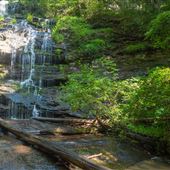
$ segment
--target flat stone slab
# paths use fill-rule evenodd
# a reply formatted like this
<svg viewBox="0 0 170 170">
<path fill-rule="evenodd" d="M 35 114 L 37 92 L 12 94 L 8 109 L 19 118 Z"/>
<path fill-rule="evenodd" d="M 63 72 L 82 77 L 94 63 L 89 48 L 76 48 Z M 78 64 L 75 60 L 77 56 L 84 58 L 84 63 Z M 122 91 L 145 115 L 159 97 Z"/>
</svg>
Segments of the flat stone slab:
<svg viewBox="0 0 170 170">
<path fill-rule="evenodd" d="M 52 124 L 46 123 L 41 122 L 30 119 L 24 119 L 22 120 L 9 120 L 5 121 L 7 122 L 16 128 L 24 131 L 30 133 L 35 131 L 39 131 L 52 129 L 56 128 L 57 125 L 56 124 Z"/>
</svg>

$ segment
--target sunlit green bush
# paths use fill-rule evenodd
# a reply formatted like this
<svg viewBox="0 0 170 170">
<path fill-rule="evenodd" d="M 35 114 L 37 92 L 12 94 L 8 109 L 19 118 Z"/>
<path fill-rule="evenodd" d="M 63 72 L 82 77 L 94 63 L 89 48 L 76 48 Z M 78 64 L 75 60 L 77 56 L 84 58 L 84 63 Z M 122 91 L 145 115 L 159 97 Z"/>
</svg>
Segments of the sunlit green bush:
<svg viewBox="0 0 170 170">
<path fill-rule="evenodd" d="M 167 12 L 164 12 L 158 15 L 151 23 L 149 29 L 146 34 L 146 38 L 151 40 L 155 48 L 161 48 L 165 49 L 166 48 L 170 48 L 170 28 L 169 30 L 170 26 L 170 11 L 165 11 Z"/>
<path fill-rule="evenodd" d="M 16 24 L 17 22 L 16 18 L 14 18 L 9 22 L 12 24 Z"/>
<path fill-rule="evenodd" d="M 64 42 L 62 41 L 66 40 L 72 44 L 73 45 L 77 44 L 78 43 L 84 38 L 89 35 L 89 34 L 91 31 L 90 27 L 82 18 L 70 16 L 65 16 L 61 18 L 60 18 L 57 23 L 54 29 L 53 30 L 53 37 L 56 42 Z"/>
<path fill-rule="evenodd" d="M 86 43 L 81 45 L 80 47 L 80 51 L 81 55 L 91 55 L 96 54 L 102 51 L 103 51 L 104 47 L 105 49 L 106 44 L 104 40 L 100 39 L 96 39 L 89 41 Z"/>
<path fill-rule="evenodd" d="M 4 17 L 2 16 L 0 16 L 0 21 L 4 21 Z"/>
<path fill-rule="evenodd" d="M 27 16 L 27 21 L 31 23 L 33 22 L 33 15 L 29 13 Z"/>
<path fill-rule="evenodd" d="M 139 87 L 133 94 L 129 100 L 128 110 L 130 117 L 137 118 L 148 118 L 152 117 L 158 120 L 159 120 L 159 118 L 165 117 L 170 115 L 170 68 L 166 68 L 160 69 L 162 68 L 157 68 L 153 70 L 152 70 L 146 78 L 144 78 L 144 79 L 140 85 L 140 89 Z"/>
<path fill-rule="evenodd" d="M 96 64 L 94 65 L 82 65 L 79 72 L 73 73 L 69 76 L 69 80 L 67 84 L 63 87 L 63 91 L 64 95 L 63 99 L 71 105 L 73 111 L 80 111 L 87 115 L 85 116 L 90 116 L 106 118 L 118 119 L 118 108 L 116 103 L 116 99 L 117 95 L 116 90 L 117 87 L 115 81 L 114 81 L 108 76 L 106 76 L 100 72 L 102 68 L 106 67 L 109 70 L 111 62 L 108 66 L 105 61 L 109 59 L 104 59 L 99 61 L 97 63 L 103 63 L 101 67 L 96 67 Z M 112 62 L 112 67 L 113 67 L 110 73 L 115 77 L 116 75 L 114 69 L 116 70 L 114 62 Z"/>
</svg>

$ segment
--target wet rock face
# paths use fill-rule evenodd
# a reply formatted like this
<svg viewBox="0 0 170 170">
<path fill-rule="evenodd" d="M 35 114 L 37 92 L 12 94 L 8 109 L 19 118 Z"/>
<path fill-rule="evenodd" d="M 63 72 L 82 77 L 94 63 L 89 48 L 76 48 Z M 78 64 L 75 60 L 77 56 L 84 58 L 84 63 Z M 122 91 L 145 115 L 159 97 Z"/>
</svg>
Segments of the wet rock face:
<svg viewBox="0 0 170 170">
<path fill-rule="evenodd" d="M 8 5 L 8 13 L 11 14 L 17 13 L 21 11 L 23 8 L 21 4 L 17 2 L 10 2 Z"/>
<path fill-rule="evenodd" d="M 10 53 L 6 53 L 0 52 L 0 62 L 1 60 L 0 64 L 6 65 L 10 65 L 11 61 L 11 54 Z"/>
<path fill-rule="evenodd" d="M 8 101 L 6 97 L 4 95 L 0 95 L 0 115 L 2 118 L 6 117 L 6 115 L 8 114 L 8 110 L 11 108 L 8 106 Z"/>
<path fill-rule="evenodd" d="M 2 95 L 1 93 L 0 97 L 0 101 L 1 105 L 6 105 L 4 106 L 8 105 L 8 100 L 5 95 Z"/>
<path fill-rule="evenodd" d="M 0 94 L 0 117 L 6 119 L 28 119 L 32 118 L 32 113 L 35 103 L 39 112 L 39 116 L 48 117 L 55 117 L 53 118 L 60 117 L 66 117 L 71 116 L 69 107 L 66 105 L 61 103 L 56 97 L 56 96 L 59 92 L 55 89 L 51 88 L 46 88 L 39 97 L 35 96 L 36 95 L 32 96 L 31 94 L 27 94 L 27 92 L 13 93 Z"/>
<path fill-rule="evenodd" d="M 156 55 L 151 53 L 142 54 L 134 55 L 135 56 L 129 55 L 125 55 L 117 56 L 115 57 L 115 61 L 118 67 L 119 78 L 121 79 L 125 79 L 138 76 L 146 76 L 148 72 L 148 70 L 150 70 L 156 67 L 161 66 L 165 67 L 169 67 L 170 65 L 169 52 L 157 52 Z"/>
<path fill-rule="evenodd" d="M 12 26 L 13 25 L 8 25 L 8 21 L 9 23 L 11 19 L 7 19 L 3 22 L 7 22 L 7 24 L 4 28 L 0 30 L 0 64 L 10 65 L 11 63 L 11 59 L 12 53 L 14 50 L 15 48 L 16 52 L 16 56 L 19 56 L 22 51 L 24 46 L 25 46 L 26 42 L 26 33 L 24 29 L 21 24 L 17 24 Z"/>
<path fill-rule="evenodd" d="M 56 45 L 51 38 L 51 34 L 50 30 L 46 28 L 49 25 L 53 24 L 56 21 L 42 19 L 38 18 L 34 18 L 34 22 L 45 22 L 48 24 L 45 28 L 40 30 L 29 24 L 19 16 L 16 24 L 10 25 L 11 19 L 9 18 L 5 19 L 4 24 L 4 28 L 0 32 L 0 64 L 4 64 L 8 70 L 8 75 L 5 80 L 6 81 L 10 79 L 12 80 L 11 85 L 15 82 L 20 82 L 12 89 L 5 89 L 0 97 L 0 116 L 4 118 L 11 119 L 28 119 L 32 117 L 36 111 L 39 116 L 58 117 L 63 117 L 69 115 L 70 111 L 69 107 L 61 103 L 61 102 L 57 97 L 59 94 L 57 89 L 56 91 L 56 87 L 66 82 L 67 80 L 66 76 L 62 74 L 56 64 L 60 64 L 63 59 L 63 57 L 61 61 L 61 56 L 56 56 Z M 6 84 L 4 84 L 3 88 L 9 86 Z M 64 52 L 61 54 L 65 54 Z"/>
<path fill-rule="evenodd" d="M 11 30 L 7 29 L 9 30 L 0 31 L 0 49 L 1 53 L 7 54 L 11 54 L 13 46 L 14 48 L 14 45 L 16 49 L 19 50 L 24 46 L 25 46 L 26 40 L 26 36 L 24 30 L 22 30 L 22 28 L 17 27 L 19 28 L 14 31 L 15 30 Z"/>
</svg>

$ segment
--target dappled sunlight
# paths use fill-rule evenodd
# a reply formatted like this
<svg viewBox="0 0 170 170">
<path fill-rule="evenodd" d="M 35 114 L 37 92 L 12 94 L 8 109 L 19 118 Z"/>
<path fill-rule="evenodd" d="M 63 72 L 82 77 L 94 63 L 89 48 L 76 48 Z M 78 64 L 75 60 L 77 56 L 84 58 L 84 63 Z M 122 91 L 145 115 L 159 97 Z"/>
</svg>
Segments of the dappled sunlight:
<svg viewBox="0 0 170 170">
<path fill-rule="evenodd" d="M 4 66 L 0 64 L 0 81 L 2 79 L 9 74 L 9 70 L 6 69 L 5 66 Z"/>
<path fill-rule="evenodd" d="M 113 167 L 118 161 L 118 157 L 115 156 L 111 153 L 107 151 L 102 150 L 104 151 L 102 152 L 101 153 L 88 156 L 84 156 L 89 159 L 90 159 L 95 162 L 99 164 L 104 166 Z"/>
<path fill-rule="evenodd" d="M 12 51 L 15 46 L 16 51 L 17 50 L 18 50 L 26 44 L 26 41 L 25 32 L 22 33 L 24 30 L 17 30 L 21 32 L 21 33 L 18 32 L 13 32 L 12 30 L 8 31 L 10 30 L 7 30 L 3 32 L 0 32 L 0 52 L 2 53 L 6 53 L 11 54 Z M 2 36 L 3 38 L 3 39 L 1 38 Z"/>
<path fill-rule="evenodd" d="M 33 150 L 29 147 L 22 145 L 15 145 L 14 147 L 13 145 L 14 152 L 18 154 L 30 154 L 32 151 Z"/>
<path fill-rule="evenodd" d="M 15 87 L 17 86 L 13 85 L 10 85 L 9 83 L 9 87 L 7 83 L 5 84 L 1 84 L 0 87 L 0 94 L 5 94 L 14 93 L 15 91 Z"/>
</svg>

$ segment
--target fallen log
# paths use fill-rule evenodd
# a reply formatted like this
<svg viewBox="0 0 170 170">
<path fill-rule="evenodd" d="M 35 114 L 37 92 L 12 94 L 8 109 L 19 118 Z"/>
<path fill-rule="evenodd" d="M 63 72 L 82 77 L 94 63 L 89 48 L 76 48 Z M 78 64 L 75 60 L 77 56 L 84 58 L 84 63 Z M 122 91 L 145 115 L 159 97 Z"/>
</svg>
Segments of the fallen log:
<svg viewBox="0 0 170 170">
<path fill-rule="evenodd" d="M 65 128 L 63 127 L 60 127 L 56 128 L 52 130 L 48 131 L 54 134 L 70 135 L 85 134 L 89 134 L 93 132 L 94 132 L 92 128 L 80 128 L 82 127 L 78 128 L 66 127 Z"/>
<path fill-rule="evenodd" d="M 65 161 L 74 165 L 85 170 L 109 170 L 111 169 L 95 164 L 89 160 L 78 155 L 68 150 L 67 150 L 60 145 L 57 145 L 42 138 L 27 133 L 19 130 L 13 127 L 8 123 L 7 123 L 2 119 L 0 119 L 0 127 L 1 127 L 6 130 L 13 134 L 21 140 L 37 148 L 37 149 L 42 151 L 58 159 L 58 157 Z"/>
<path fill-rule="evenodd" d="M 34 120 L 43 121 L 57 123 L 68 124 L 66 125 L 71 124 L 93 124 L 95 121 L 95 119 L 83 119 L 73 118 L 75 119 L 71 118 L 50 118 L 40 117 L 36 117 L 38 118 L 33 118 Z"/>
<path fill-rule="evenodd" d="M 88 156 L 88 159 L 91 159 L 99 157 L 103 155 L 102 153 L 98 153 L 100 154 L 96 154 L 94 155 Z"/>
<path fill-rule="evenodd" d="M 37 135 L 54 135 L 58 134 L 65 135 L 71 135 L 84 134 L 88 134 L 93 133 L 97 130 L 93 128 L 85 128 L 79 127 L 81 128 L 66 127 L 58 127 L 56 128 L 44 130 L 28 131 L 29 133 Z"/>
</svg>

